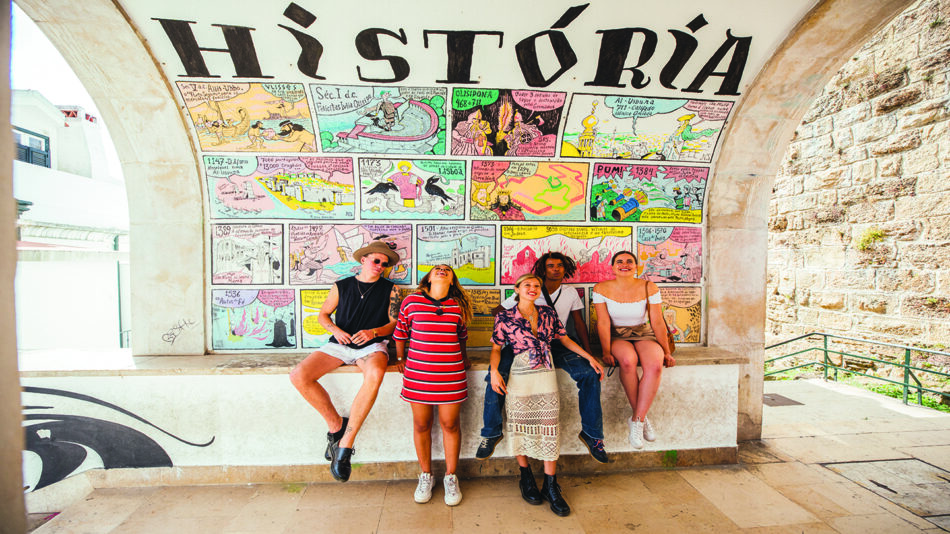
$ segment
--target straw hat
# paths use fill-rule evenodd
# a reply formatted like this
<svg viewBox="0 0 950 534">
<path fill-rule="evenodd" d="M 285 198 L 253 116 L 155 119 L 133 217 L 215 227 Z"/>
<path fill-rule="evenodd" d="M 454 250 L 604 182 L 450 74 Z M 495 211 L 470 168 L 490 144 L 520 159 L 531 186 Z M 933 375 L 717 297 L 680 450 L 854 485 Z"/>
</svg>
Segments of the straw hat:
<svg viewBox="0 0 950 534">
<path fill-rule="evenodd" d="M 391 266 L 396 264 L 400 259 L 398 254 L 394 251 L 385 243 L 381 241 L 374 241 L 357 250 L 353 253 L 353 257 L 358 263 L 365 255 L 375 253 L 386 255 L 389 259 L 389 265 Z"/>
</svg>

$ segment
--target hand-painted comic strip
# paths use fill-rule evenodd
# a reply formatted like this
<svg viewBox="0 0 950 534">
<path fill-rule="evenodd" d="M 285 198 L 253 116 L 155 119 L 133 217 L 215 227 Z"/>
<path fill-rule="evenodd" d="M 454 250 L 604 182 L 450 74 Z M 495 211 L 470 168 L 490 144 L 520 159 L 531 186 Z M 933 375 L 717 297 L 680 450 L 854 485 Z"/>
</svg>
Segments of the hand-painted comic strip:
<svg viewBox="0 0 950 534">
<path fill-rule="evenodd" d="M 676 161 L 710 163 L 726 120 L 734 102 L 723 101 L 575 94 L 572 98 L 566 122 L 560 156 L 567 157 Z"/>
<path fill-rule="evenodd" d="M 417 240 L 417 279 L 421 279 L 433 266 L 444 264 L 451 266 L 462 285 L 495 285 L 495 227 L 487 225 L 419 225 Z"/>
<path fill-rule="evenodd" d="M 310 89 L 320 133 L 322 152 L 345 152 L 390 154 L 445 155 L 445 105 L 447 94 L 447 88 L 342 86 L 311 84 Z"/>
<path fill-rule="evenodd" d="M 452 155 L 473 156 L 502 156 L 551 157 L 556 155 L 556 138 L 566 99 L 566 93 L 529 90 L 455 88 L 453 92 Z"/>
<path fill-rule="evenodd" d="M 693 286 L 665 286 L 660 288 L 661 297 L 663 302 L 662 306 L 665 320 L 674 335 L 674 340 L 678 342 L 697 343 L 701 341 L 701 316 L 702 288 Z"/>
<path fill-rule="evenodd" d="M 320 347 L 326 343 L 332 335 L 319 322 L 319 312 L 329 293 L 329 289 L 300 290 L 302 331 L 301 340 L 301 344 L 302 348 L 314 349 Z"/>
<path fill-rule="evenodd" d="M 353 163 L 351 158 L 310 156 L 203 156 L 213 218 L 283 218 L 306 219 L 353 219 L 355 214 L 355 197 Z"/>
<path fill-rule="evenodd" d="M 574 276 L 564 281 L 568 283 L 595 283 L 613 276 L 609 262 L 613 254 L 622 250 L 630 250 L 632 243 L 632 231 L 630 227 L 622 226 L 618 227 L 546 226 L 502 226 L 502 261 L 501 284 L 513 284 L 519 276 L 530 271 L 536 260 L 546 252 L 555 251 L 560 252 L 572 258 L 577 263 L 577 270 Z"/>
<path fill-rule="evenodd" d="M 193 122 L 201 150 L 209 152 L 316 152 L 314 129 L 303 84 L 295 83 L 182 82 L 177 82 L 178 87 Z"/>
<path fill-rule="evenodd" d="M 591 184 L 590 221 L 595 222 L 650 222 L 701 223 L 708 172 L 707 167 L 602 163 L 594 163 Z"/>
<path fill-rule="evenodd" d="M 212 284 L 281 284 L 283 280 L 283 233 L 281 224 L 213 224 L 212 229 L 212 239 L 211 243 L 212 255 Z"/>
<path fill-rule="evenodd" d="M 289 229 L 289 277 L 291 285 L 312 284 L 331 284 L 339 279 L 358 274 L 361 266 L 353 257 L 354 252 L 376 240 L 383 241 L 400 256 L 400 261 L 385 272 L 384 276 L 398 284 L 411 284 L 411 274 L 408 267 L 412 265 L 411 242 L 412 227 L 408 224 L 364 224 L 360 225 L 304 224 L 290 224 Z"/>
<path fill-rule="evenodd" d="M 657 283 L 701 282 L 702 277 L 702 230 L 698 227 L 668 226 L 639 226 L 637 230 L 637 249 L 642 277 Z"/>
<path fill-rule="evenodd" d="M 588 169 L 588 163 L 572 163 L 525 161 L 473 161 L 472 172 L 471 220 L 585 221 L 584 208 Z"/>
<path fill-rule="evenodd" d="M 363 219 L 430 219 L 434 217 L 444 220 L 464 220 L 465 194 L 465 162 L 446 160 L 397 160 L 360 158 L 359 171 L 361 191 L 361 207 L 360 214 Z"/>
<path fill-rule="evenodd" d="M 229 290 L 212 290 L 212 348 L 218 350 L 262 349 L 275 348 L 297 348 L 295 330 L 295 298 L 294 291 L 289 289 Z"/>
<path fill-rule="evenodd" d="M 493 310 L 500 305 L 500 289 L 472 289 L 467 289 L 473 309 L 473 318 L 467 325 L 469 338 L 466 345 L 473 347 L 491 346 L 491 337 L 494 326 L 494 317 Z"/>
</svg>

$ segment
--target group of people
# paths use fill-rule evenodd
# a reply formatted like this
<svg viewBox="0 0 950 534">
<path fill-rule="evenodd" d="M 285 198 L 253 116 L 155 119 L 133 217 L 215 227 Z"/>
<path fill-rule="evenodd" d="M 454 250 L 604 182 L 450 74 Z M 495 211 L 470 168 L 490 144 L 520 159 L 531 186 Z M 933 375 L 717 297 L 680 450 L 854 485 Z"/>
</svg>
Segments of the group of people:
<svg viewBox="0 0 950 534">
<path fill-rule="evenodd" d="M 456 473 L 461 444 L 460 407 L 467 398 L 467 324 L 473 315 L 470 299 L 450 265 L 436 265 L 422 278 L 416 291 L 401 301 L 395 285 L 381 275 L 400 258 L 386 243 L 375 241 L 353 253 L 361 272 L 333 284 L 317 320 L 332 335 L 329 342 L 303 360 L 291 373 L 291 382 L 325 420 L 329 430 L 325 455 L 334 479 L 345 482 L 350 477 L 354 439 L 374 403 L 388 364 L 388 337 L 394 341 L 397 365 L 404 378 L 400 397 L 412 406 L 413 440 L 421 472 L 413 498 L 418 504 L 430 501 L 434 484 L 431 465 L 431 431 L 436 411 L 442 431 L 446 467 L 443 482 L 445 504 L 455 506 L 463 499 Z M 488 459 L 504 436 L 520 468 L 519 489 L 524 500 L 537 506 L 546 501 L 557 516 L 571 513 L 555 477 L 560 446 L 558 385 L 554 369 L 564 369 L 577 384 L 581 427 L 578 437 L 596 461 L 606 463 L 600 390 L 605 371 L 592 352 L 582 314 L 583 304 L 576 290 L 561 283 L 576 273 L 576 262 L 558 251 L 541 255 L 531 272 L 517 278 L 512 296 L 497 307 L 483 413 L 483 426 L 476 459 Z M 638 450 L 657 436 L 647 414 L 659 388 L 662 369 L 675 364 L 664 330 L 655 335 L 652 324 L 665 329 L 658 286 L 638 277 L 637 257 L 627 250 L 613 255 L 610 263 L 615 278 L 595 284 L 593 296 L 603 363 L 619 369 L 620 379 L 633 414 L 628 421 L 630 444 Z M 318 379 L 341 365 L 357 365 L 364 375 L 347 417 L 341 416 Z M 542 460 L 544 476 L 540 490 L 527 458 Z M 567 334 L 568 324 L 573 323 L 576 340 Z"/>
</svg>

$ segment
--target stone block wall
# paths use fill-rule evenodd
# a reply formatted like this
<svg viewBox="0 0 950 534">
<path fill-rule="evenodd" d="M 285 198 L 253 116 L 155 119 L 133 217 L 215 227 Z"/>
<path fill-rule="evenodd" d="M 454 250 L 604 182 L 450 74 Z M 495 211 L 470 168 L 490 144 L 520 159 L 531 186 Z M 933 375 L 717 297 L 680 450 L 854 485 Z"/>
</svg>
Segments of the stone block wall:
<svg viewBox="0 0 950 534">
<path fill-rule="evenodd" d="M 775 181 L 769 216 L 767 344 L 812 331 L 821 331 L 870 339 L 947 350 L 950 340 L 950 130 L 950 0 L 923 0 L 912 5 L 856 52 L 824 89 L 798 128 Z"/>
</svg>

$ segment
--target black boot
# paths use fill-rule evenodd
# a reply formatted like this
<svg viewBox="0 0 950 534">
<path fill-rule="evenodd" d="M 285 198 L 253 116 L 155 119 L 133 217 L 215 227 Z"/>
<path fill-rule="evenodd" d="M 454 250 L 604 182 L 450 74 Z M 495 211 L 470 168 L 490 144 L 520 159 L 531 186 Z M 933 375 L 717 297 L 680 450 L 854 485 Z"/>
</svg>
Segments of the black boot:
<svg viewBox="0 0 950 534">
<path fill-rule="evenodd" d="M 336 447 L 343 436 L 348 423 L 348 418 L 343 416 L 341 428 L 336 432 L 327 432 L 327 438 L 328 444 L 325 453 L 325 459 L 328 461 L 332 461 L 335 454 Z"/>
<path fill-rule="evenodd" d="M 540 496 L 551 503 L 551 510 L 557 515 L 563 517 L 570 514 L 570 508 L 561 495 L 560 488 L 556 479 L 556 475 L 549 475 L 545 474 Z"/>
<path fill-rule="evenodd" d="M 338 481 L 345 482 L 349 479 L 351 472 L 350 458 L 353 452 L 353 448 L 338 447 L 331 463 L 330 470 L 333 477 Z"/>
<path fill-rule="evenodd" d="M 535 505 L 539 505 L 543 502 L 541 494 L 538 489 L 530 466 L 526 467 L 519 467 L 521 476 L 520 477 L 519 486 L 523 499 L 530 504 Z"/>
</svg>

